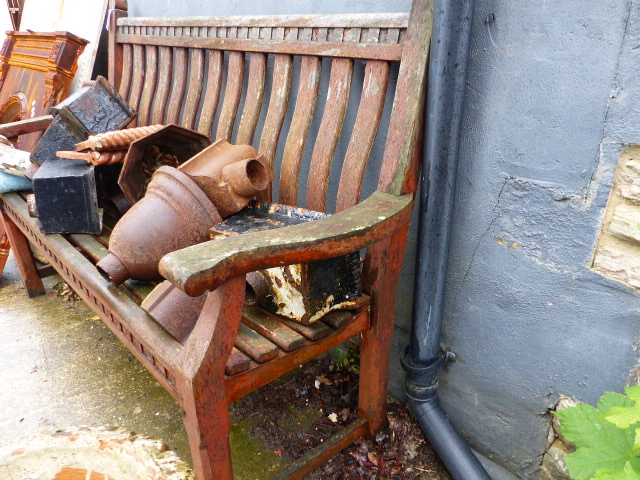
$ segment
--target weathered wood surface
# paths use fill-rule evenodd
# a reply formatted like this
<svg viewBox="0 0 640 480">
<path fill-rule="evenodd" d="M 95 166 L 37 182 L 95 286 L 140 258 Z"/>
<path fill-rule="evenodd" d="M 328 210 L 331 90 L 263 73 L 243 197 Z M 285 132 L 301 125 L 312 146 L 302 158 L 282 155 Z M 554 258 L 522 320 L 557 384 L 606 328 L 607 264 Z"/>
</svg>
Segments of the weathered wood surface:
<svg viewBox="0 0 640 480">
<path fill-rule="evenodd" d="M 352 58 L 356 59 L 361 58 L 388 61 L 396 61 L 400 60 L 403 49 L 401 44 L 358 43 L 334 42 L 310 43 L 299 41 L 284 41 L 218 38 L 194 37 L 169 37 L 149 35 L 119 34 L 117 39 L 124 43 L 143 45 L 159 45 L 175 47 L 205 48 L 241 52 L 268 53 L 297 54 L 302 55 L 306 54 L 319 56 Z"/>
<path fill-rule="evenodd" d="M 386 368 L 394 320 L 395 294 L 417 180 L 432 0 L 415 0 L 410 14 L 380 14 L 147 19 L 126 18 L 123 11 L 112 17 L 109 75 L 126 101 L 139 110 L 138 123 L 175 123 L 192 127 L 208 135 L 230 138 L 237 131 L 235 142 L 254 143 L 271 166 L 278 166 L 277 152 L 283 152 L 278 186 L 282 203 L 298 204 L 298 182 L 307 182 L 307 207 L 325 211 L 329 178 L 340 176 L 336 206 L 339 213 L 324 220 L 199 245 L 165 257 L 161 269 L 173 282 L 191 294 L 212 290 L 191 335 L 181 345 L 138 306 L 145 287 L 137 283 L 113 289 L 91 263 L 104 254 L 112 224 L 108 218 L 102 236 L 43 236 L 26 213 L 24 201 L 11 194 L 3 196 L 7 216 L 43 252 L 65 279 L 181 404 L 197 474 L 200 479 L 231 480 L 233 475 L 228 440 L 229 428 L 228 404 L 352 337 L 363 334 L 359 412 L 362 417 L 339 438 L 327 442 L 327 451 L 305 457 L 306 466 L 293 466 L 282 475 L 298 479 L 366 431 L 373 434 L 384 423 L 387 380 Z M 243 274 L 256 269 L 328 258 L 368 247 L 364 268 L 365 291 L 372 297 L 354 312 L 338 312 L 308 327 L 253 309 L 242 315 L 245 284 Z M 375 136 L 386 136 L 381 172 L 366 171 Z M 359 204 L 364 172 L 379 176 L 378 192 Z M 360 99 L 355 124 L 345 131 L 344 120 L 351 92 Z M 393 100 L 389 130 L 377 133 L 384 102 Z M 322 58 L 330 59 L 331 70 L 327 92 L 319 92 Z M 400 61 L 396 92 L 388 90 L 390 63 Z M 317 111 L 323 112 L 316 138 L 309 137 L 312 116 Z M 332 172 L 337 145 L 347 144 L 345 158 L 335 160 L 343 172 Z M 353 85 L 354 69 L 364 68 L 364 85 Z M 308 178 L 300 179 L 300 173 L 308 171 L 304 151 L 311 152 Z M 256 134 L 259 115 L 266 117 L 259 138 Z M 237 348 L 242 342 L 262 364 Z M 291 90 L 292 77 L 299 75 L 298 91 Z M 301 72 L 294 74 L 293 67 L 301 60 Z M 273 56 L 273 69 L 268 68 L 267 57 Z M 326 97 L 326 104 L 316 106 L 317 99 Z M 259 199 L 271 199 L 271 190 Z M 245 57 L 249 65 L 245 82 Z M 290 126 L 285 120 L 288 112 L 292 119 Z"/>
<path fill-rule="evenodd" d="M 258 232 L 206 242 L 167 255 L 161 260 L 159 269 L 162 275 L 190 295 L 196 296 L 213 289 L 228 279 L 252 271 L 295 263 L 302 263 L 330 258 L 359 250 L 378 240 L 385 238 L 409 222 L 412 203 L 412 194 L 399 197 L 376 191 L 372 196 L 353 208 L 323 219 L 264 232 Z"/>
<path fill-rule="evenodd" d="M 280 203 L 291 205 L 297 205 L 298 183 L 302 158 L 316 107 L 321 68 L 320 58 L 315 56 L 304 56 L 302 60 L 299 82 L 292 122 L 288 134 L 282 160 L 280 180 L 280 192 L 279 197 Z"/>
<path fill-rule="evenodd" d="M 307 208 L 318 211 L 324 211 L 326 206 L 327 191 L 329 182 L 330 172 L 336 148 L 344 122 L 350 93 L 353 70 L 353 61 L 349 59 L 333 59 L 325 108 L 311 159 L 309 177 L 307 189 Z"/>
<path fill-rule="evenodd" d="M 208 51 L 208 61 L 207 84 L 202 109 L 198 126 L 198 132 L 211 137 L 214 118 L 216 113 L 222 84 L 223 70 L 223 56 L 221 51 Z"/>
<path fill-rule="evenodd" d="M 27 291 L 29 297 L 35 297 L 45 293 L 45 288 L 34 264 L 27 239 L 7 213 L 1 211 L 1 217 L 2 229 L 9 239 L 24 286 Z"/>
<path fill-rule="evenodd" d="M 406 28 L 408 23 L 409 15 L 405 13 L 364 13 L 360 14 L 321 15 L 275 15 L 241 16 L 201 17 L 134 17 L 124 18 L 118 21 L 118 27 L 152 27 L 156 26 L 165 27 L 205 27 L 209 29 L 218 29 L 224 27 L 244 27 L 248 28 L 257 27 L 286 28 L 307 27 L 344 29 L 345 28 Z"/>
<path fill-rule="evenodd" d="M 5 230 L 3 221 L 0 219 L 0 276 L 1 276 L 9 256 L 10 251 L 10 247 L 9 238 Z"/>
<path fill-rule="evenodd" d="M 241 98 L 244 78 L 244 54 L 240 52 L 231 52 L 229 55 L 228 65 L 227 82 L 224 100 L 220 116 L 216 137 L 217 140 L 223 138 L 230 140 L 238 109 Z"/>
<path fill-rule="evenodd" d="M 14 122 L 2 124 L 0 126 L 0 135 L 9 138 L 23 134 L 46 130 L 54 119 L 51 115 L 42 115 L 44 116 L 35 117 L 21 120 Z"/>
</svg>

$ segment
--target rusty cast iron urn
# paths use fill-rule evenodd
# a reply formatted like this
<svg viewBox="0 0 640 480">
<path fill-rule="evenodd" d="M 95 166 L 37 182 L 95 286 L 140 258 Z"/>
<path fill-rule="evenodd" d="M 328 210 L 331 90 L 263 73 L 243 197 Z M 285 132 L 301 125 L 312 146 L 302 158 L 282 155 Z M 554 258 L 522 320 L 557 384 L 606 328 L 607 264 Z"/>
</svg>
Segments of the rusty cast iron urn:
<svg viewBox="0 0 640 480">
<path fill-rule="evenodd" d="M 187 175 L 172 167 L 162 166 L 155 172 L 143 199 L 138 202 L 122 217 L 113 230 L 110 240 L 109 253 L 96 266 L 117 285 L 129 278 L 140 280 L 158 280 L 162 278 L 158 271 L 158 263 L 165 254 L 208 240 L 208 229 L 222 220 L 216 208 L 194 181 Z"/>
</svg>

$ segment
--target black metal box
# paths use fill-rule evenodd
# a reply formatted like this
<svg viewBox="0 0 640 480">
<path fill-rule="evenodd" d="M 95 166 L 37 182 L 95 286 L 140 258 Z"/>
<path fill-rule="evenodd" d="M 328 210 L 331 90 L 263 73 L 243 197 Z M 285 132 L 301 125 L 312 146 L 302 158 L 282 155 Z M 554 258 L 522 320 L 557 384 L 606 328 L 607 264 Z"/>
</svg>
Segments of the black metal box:
<svg viewBox="0 0 640 480">
<path fill-rule="evenodd" d="M 101 234 L 101 224 L 99 216 L 94 171 L 94 166 L 84 161 L 57 158 L 45 162 L 39 169 L 33 178 L 33 188 L 36 199 L 38 214 L 44 233 L 84 233 Z"/>
</svg>

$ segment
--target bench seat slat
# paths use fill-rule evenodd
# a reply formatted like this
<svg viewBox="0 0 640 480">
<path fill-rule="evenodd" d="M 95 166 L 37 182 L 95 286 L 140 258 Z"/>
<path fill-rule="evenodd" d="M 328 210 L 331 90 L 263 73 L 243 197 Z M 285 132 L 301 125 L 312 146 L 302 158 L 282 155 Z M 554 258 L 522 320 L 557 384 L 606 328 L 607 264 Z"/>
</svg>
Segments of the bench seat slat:
<svg viewBox="0 0 640 480">
<path fill-rule="evenodd" d="M 321 62 L 319 57 L 311 56 L 304 56 L 301 63 L 299 83 L 297 92 L 295 108 L 283 155 L 281 169 L 279 202 L 288 205 L 297 205 L 298 182 L 302 158 L 316 107 L 321 69 Z"/>
<path fill-rule="evenodd" d="M 157 48 L 156 46 L 145 46 L 145 73 L 143 90 L 139 106 L 137 119 L 140 125 L 148 125 L 150 117 L 153 98 L 156 90 L 157 74 L 158 69 Z"/>
<path fill-rule="evenodd" d="M 244 66 L 245 64 L 244 53 L 235 51 L 229 53 L 226 88 L 216 136 L 216 139 L 224 138 L 230 141 L 239 105 L 241 99 L 244 77 Z"/>
<path fill-rule="evenodd" d="M 135 65 L 130 94 L 128 103 L 138 114 L 131 124 L 132 127 L 145 125 L 140 121 L 139 114 L 140 116 L 139 109 L 140 101 L 144 85 L 145 59 L 144 49 L 143 45 L 133 45 L 133 64 Z"/>
<path fill-rule="evenodd" d="M 204 51 L 200 49 L 190 49 L 189 54 L 189 78 L 182 122 L 182 126 L 186 128 L 193 129 L 194 127 L 203 86 L 204 60 Z"/>
<path fill-rule="evenodd" d="M 165 111 L 169 97 L 171 84 L 171 78 L 173 55 L 170 47 L 158 46 L 158 69 L 157 90 L 155 96 L 151 118 L 151 125 L 162 124 L 165 122 Z"/>
<path fill-rule="evenodd" d="M 328 184 L 331 166 L 344 121 L 349 99 L 353 69 L 353 61 L 349 59 L 333 59 L 331 66 L 331 71 L 325 107 L 311 159 L 309 178 L 308 182 L 306 207 L 312 210 L 325 211 Z"/>
<path fill-rule="evenodd" d="M 252 144 L 263 101 L 264 95 L 267 58 L 265 54 L 259 53 L 251 53 L 249 63 L 249 78 L 246 96 L 237 136 L 236 143 L 243 144 Z"/>
<path fill-rule="evenodd" d="M 133 70 L 133 47 L 130 43 L 122 45 L 123 51 L 123 56 L 122 75 L 118 91 L 121 97 L 126 99 L 129 98 L 129 91 L 131 82 L 131 78 Z"/>
<path fill-rule="evenodd" d="M 198 131 L 207 136 L 212 136 L 213 123 L 218 106 L 222 82 L 223 72 L 223 56 L 221 51 L 214 50 L 207 52 L 208 58 L 207 84 L 201 113 L 198 125 Z"/>
<path fill-rule="evenodd" d="M 292 56 L 277 54 L 274 61 L 272 87 L 269 104 L 261 137 L 259 151 L 264 157 L 266 162 L 273 168 L 274 166 L 277 147 L 289 100 L 292 72 Z M 268 202 L 271 201 L 271 183 L 266 190 L 258 195 L 259 200 Z"/>
<path fill-rule="evenodd" d="M 387 62 L 371 61 L 366 64 L 361 98 L 355 123 L 343 164 L 336 205 L 336 211 L 342 211 L 355 205 L 359 202 L 363 178 L 373 144 L 377 133 L 385 102 L 389 73 L 389 66 Z"/>
<path fill-rule="evenodd" d="M 188 69 L 188 53 L 186 48 L 176 48 L 174 53 L 173 74 L 174 73 L 169 104 L 166 115 L 166 124 L 180 124 L 180 114 L 183 104 L 186 89 Z"/>
</svg>

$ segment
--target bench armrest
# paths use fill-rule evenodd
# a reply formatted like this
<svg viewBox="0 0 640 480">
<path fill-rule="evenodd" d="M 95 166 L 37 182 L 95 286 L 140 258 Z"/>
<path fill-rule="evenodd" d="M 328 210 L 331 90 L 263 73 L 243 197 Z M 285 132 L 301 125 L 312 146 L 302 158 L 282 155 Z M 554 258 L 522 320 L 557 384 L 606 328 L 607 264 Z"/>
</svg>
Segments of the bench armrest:
<svg viewBox="0 0 640 480">
<path fill-rule="evenodd" d="M 0 124 L 0 135 L 10 138 L 19 135 L 46 130 L 52 122 L 54 118 L 50 115 L 45 115 L 43 116 L 31 118 L 9 123 Z"/>
<path fill-rule="evenodd" d="M 391 235 L 410 221 L 413 199 L 411 194 L 397 196 L 377 191 L 364 201 L 354 207 L 324 218 L 309 222 L 266 231 L 254 232 L 209 241 L 168 254 L 162 258 L 159 268 L 162 275 L 191 296 L 197 296 L 209 290 L 213 290 L 231 278 L 253 271 L 279 266 L 323 260 L 356 251 Z"/>
</svg>

